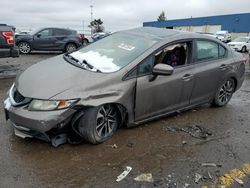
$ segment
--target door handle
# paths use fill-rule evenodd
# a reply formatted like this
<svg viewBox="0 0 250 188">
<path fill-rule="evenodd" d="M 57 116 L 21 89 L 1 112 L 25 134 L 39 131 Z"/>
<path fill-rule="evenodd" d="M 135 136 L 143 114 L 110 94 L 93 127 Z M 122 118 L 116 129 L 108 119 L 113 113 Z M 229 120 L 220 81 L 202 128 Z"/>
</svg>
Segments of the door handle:
<svg viewBox="0 0 250 188">
<path fill-rule="evenodd" d="M 191 74 L 185 74 L 182 78 L 182 80 L 187 81 L 191 80 L 193 77 L 193 75 Z"/>
<path fill-rule="evenodd" d="M 220 67 L 221 70 L 224 70 L 228 68 L 229 67 L 225 64 L 222 64 Z"/>
</svg>

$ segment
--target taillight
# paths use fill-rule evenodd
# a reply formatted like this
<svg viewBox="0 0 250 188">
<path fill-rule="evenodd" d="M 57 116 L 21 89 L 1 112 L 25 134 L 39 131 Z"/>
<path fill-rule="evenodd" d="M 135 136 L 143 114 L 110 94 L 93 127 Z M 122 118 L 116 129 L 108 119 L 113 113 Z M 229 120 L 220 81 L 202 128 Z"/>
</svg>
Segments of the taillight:
<svg viewBox="0 0 250 188">
<path fill-rule="evenodd" d="M 2 32 L 2 34 L 4 37 L 8 45 L 9 44 L 14 44 L 14 34 L 11 32 Z"/>
</svg>

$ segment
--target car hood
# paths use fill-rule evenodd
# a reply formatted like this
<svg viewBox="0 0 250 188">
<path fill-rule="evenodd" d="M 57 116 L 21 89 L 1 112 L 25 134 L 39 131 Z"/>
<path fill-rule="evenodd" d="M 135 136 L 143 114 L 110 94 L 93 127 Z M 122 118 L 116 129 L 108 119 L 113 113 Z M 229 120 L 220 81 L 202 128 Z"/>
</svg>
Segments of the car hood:
<svg viewBox="0 0 250 188">
<path fill-rule="evenodd" d="M 114 85 L 115 80 L 117 73 L 113 73 L 107 74 L 88 71 L 75 66 L 65 61 L 62 55 L 61 55 L 45 60 L 32 66 L 23 72 L 16 80 L 16 88 L 23 96 L 31 98 L 44 99 L 49 99 L 58 98 L 55 96 L 60 96 L 60 99 L 64 99 L 77 98 L 82 95 L 83 92 L 87 93 L 97 88 L 102 91 L 110 85 Z M 67 93 L 67 95 L 63 95 L 63 93 Z"/>
</svg>

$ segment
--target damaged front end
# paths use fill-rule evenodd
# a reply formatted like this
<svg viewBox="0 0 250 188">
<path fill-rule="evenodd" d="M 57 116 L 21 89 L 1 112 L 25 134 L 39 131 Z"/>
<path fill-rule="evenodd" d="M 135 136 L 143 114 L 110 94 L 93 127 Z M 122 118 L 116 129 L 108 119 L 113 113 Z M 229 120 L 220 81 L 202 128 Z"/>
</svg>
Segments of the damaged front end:
<svg viewBox="0 0 250 188">
<path fill-rule="evenodd" d="M 7 94 L 6 98 L 4 102 L 4 107 L 6 116 L 6 120 L 10 119 L 10 121 L 14 129 L 15 135 L 16 135 L 22 138 L 30 138 L 34 137 L 47 142 L 51 142 L 54 147 L 56 147 L 66 142 L 71 133 L 71 126 L 72 119 L 77 112 L 79 110 L 74 108 L 78 100 L 71 104 L 66 108 L 62 108 L 62 103 L 60 105 L 58 101 L 54 104 L 58 105 L 57 109 L 53 109 L 53 105 L 49 103 L 48 107 L 52 110 L 46 110 L 42 104 L 38 102 L 34 105 L 34 101 L 38 101 L 37 99 L 33 99 L 22 96 L 18 91 L 14 84 Z"/>
</svg>

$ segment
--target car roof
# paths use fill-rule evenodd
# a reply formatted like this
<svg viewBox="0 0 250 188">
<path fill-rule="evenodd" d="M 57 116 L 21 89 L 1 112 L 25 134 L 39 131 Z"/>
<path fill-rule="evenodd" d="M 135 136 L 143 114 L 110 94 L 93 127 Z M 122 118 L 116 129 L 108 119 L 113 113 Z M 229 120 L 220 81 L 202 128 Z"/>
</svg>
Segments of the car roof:
<svg viewBox="0 0 250 188">
<path fill-rule="evenodd" d="M 183 34 L 189 33 L 190 32 L 185 32 L 176 30 L 163 28 L 149 27 L 139 27 L 141 28 L 137 28 L 124 31 L 125 32 L 136 35 L 139 35 L 147 37 L 156 38 L 160 38 L 162 39 L 170 37 L 181 33 Z"/>
</svg>

